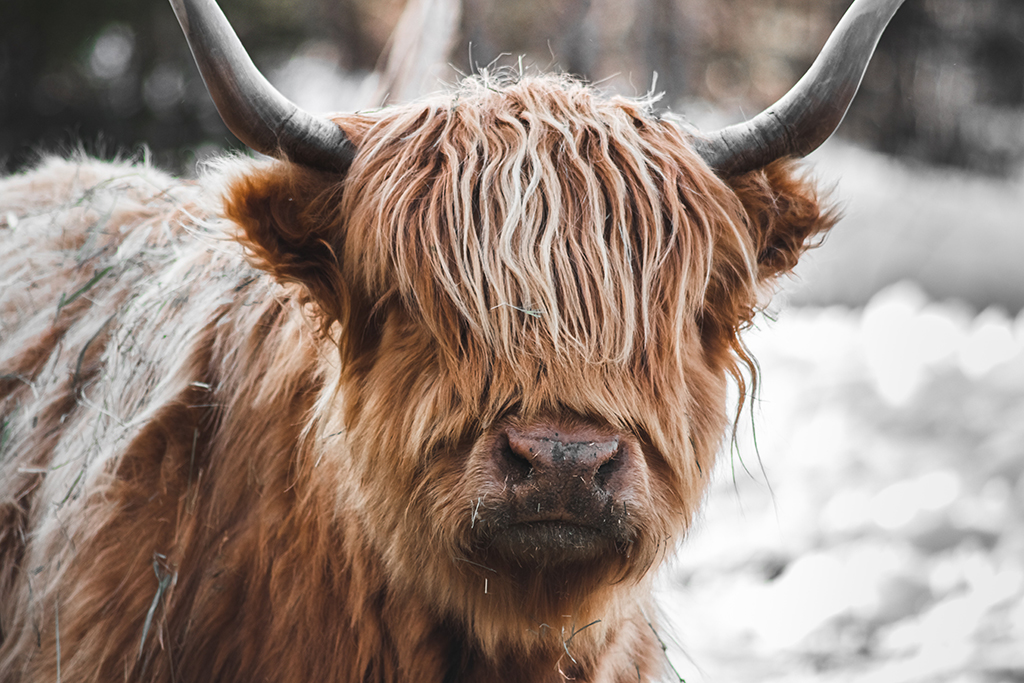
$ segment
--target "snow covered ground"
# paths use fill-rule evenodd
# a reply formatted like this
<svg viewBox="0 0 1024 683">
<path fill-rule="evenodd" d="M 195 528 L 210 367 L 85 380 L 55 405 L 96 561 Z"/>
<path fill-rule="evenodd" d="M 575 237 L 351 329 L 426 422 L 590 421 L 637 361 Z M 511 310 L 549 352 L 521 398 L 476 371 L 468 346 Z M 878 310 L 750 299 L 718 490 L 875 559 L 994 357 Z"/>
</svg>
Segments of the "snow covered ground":
<svg viewBox="0 0 1024 683">
<path fill-rule="evenodd" d="M 860 681 L 891 683 L 918 681 L 991 682 L 1024 681 L 1024 314 L 1012 317 L 993 307 L 978 313 L 958 305 L 931 302 L 917 286 L 903 282 L 877 293 L 864 308 L 789 308 L 759 322 L 746 339 L 762 367 L 762 390 L 751 420 L 745 416 L 734 455 L 722 457 L 704 514 L 666 576 L 661 608 L 672 625 L 669 650 L 674 666 L 688 683 Z"/>
</svg>

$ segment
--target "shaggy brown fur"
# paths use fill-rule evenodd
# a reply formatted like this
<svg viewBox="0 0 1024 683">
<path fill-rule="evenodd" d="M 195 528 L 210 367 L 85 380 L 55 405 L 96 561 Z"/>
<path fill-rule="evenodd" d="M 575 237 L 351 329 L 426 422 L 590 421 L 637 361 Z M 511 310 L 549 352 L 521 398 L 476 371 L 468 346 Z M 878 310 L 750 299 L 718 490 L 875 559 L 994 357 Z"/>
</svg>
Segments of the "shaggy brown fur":
<svg viewBox="0 0 1024 683">
<path fill-rule="evenodd" d="M 23 681 L 649 681 L 665 672 L 649 599 L 653 570 L 684 533 L 701 501 L 727 424 L 726 382 L 748 363 L 738 337 L 766 283 L 792 267 L 810 237 L 832 225 L 810 188 L 785 161 L 727 183 L 708 172 L 678 125 L 653 117 L 643 102 L 598 97 L 588 86 L 546 76 L 503 85 L 476 78 L 449 96 L 378 112 L 337 118 L 361 151 L 346 178 L 330 178 L 280 162 L 227 161 L 201 185 L 176 181 L 143 166 L 55 160 L 0 184 L 0 316 L 0 681 Z M 539 557 L 514 563 L 487 552 L 502 499 L 483 472 L 498 431 L 537 421 L 617 430 L 643 453 L 642 480 L 630 502 L 627 541 L 603 556 L 566 566 Z"/>
</svg>

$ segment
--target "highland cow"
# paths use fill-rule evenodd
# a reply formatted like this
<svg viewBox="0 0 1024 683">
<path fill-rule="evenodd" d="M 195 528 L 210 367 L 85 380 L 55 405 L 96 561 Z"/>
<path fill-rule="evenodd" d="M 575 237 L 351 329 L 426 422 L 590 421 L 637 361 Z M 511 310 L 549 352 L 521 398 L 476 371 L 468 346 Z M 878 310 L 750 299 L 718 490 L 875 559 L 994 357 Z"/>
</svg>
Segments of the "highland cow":
<svg viewBox="0 0 1024 683">
<path fill-rule="evenodd" d="M 834 220 L 792 161 L 822 143 L 840 122 L 896 0 L 858 0 L 806 78 L 774 108 L 744 124 L 703 136 L 655 113 L 648 101 L 605 97 L 569 77 L 470 78 L 452 92 L 378 111 L 317 120 L 285 100 L 258 75 L 212 0 L 171 0 L 224 120 L 245 143 L 275 160 L 224 159 L 198 183 L 178 181 L 146 166 L 56 159 L 0 184 L 0 413 L 0 681 L 584 681 L 657 681 L 667 671 L 650 591 L 654 571 L 685 533 L 703 497 L 730 419 L 726 384 L 753 377 L 739 335 L 764 292 Z"/>
</svg>

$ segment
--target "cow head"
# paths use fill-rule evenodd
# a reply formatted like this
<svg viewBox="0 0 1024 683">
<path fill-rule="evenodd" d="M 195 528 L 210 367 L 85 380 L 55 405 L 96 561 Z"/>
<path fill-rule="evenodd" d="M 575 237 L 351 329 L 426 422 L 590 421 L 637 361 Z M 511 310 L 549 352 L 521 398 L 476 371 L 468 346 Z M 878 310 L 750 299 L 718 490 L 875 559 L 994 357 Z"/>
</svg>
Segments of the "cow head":
<svg viewBox="0 0 1024 683">
<path fill-rule="evenodd" d="M 603 618 L 579 637 L 596 641 L 614 637 L 612 615 L 630 613 L 655 564 L 685 532 L 702 498 L 729 420 L 725 390 L 730 376 L 743 385 L 751 364 L 737 336 L 772 279 L 791 269 L 810 238 L 831 226 L 832 217 L 786 157 L 802 155 L 826 139 L 842 118 L 880 32 L 900 2 L 858 0 L 808 78 L 774 108 L 745 124 L 702 137 L 655 115 L 647 102 L 603 97 L 568 77 L 470 78 L 454 92 L 375 112 L 312 122 L 262 82 L 255 98 L 248 82 L 262 81 L 238 47 L 214 59 L 205 41 L 237 42 L 214 5 L 182 0 L 176 6 L 207 82 L 226 120 L 247 144 L 282 160 L 245 168 L 228 191 L 227 210 L 257 265 L 298 290 L 321 325 L 329 377 L 310 420 L 309 435 L 335 475 L 337 513 L 356 518 L 391 583 L 495 652 L 522 651 L 550 630 L 552 647 L 563 645 L 566 632 Z"/>
</svg>

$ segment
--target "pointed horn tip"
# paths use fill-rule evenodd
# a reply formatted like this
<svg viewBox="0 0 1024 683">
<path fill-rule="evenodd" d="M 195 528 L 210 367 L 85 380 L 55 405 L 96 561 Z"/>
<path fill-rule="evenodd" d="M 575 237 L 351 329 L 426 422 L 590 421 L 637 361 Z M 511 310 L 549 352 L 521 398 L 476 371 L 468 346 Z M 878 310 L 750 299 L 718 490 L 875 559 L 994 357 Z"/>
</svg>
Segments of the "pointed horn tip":
<svg viewBox="0 0 1024 683">
<path fill-rule="evenodd" d="M 230 24 L 214 0 L 169 0 L 191 50 L 208 91 L 223 121 L 235 136 L 251 149 L 275 158 L 329 173 L 344 173 L 351 164 L 356 151 L 344 131 L 333 121 L 310 114 L 283 96 L 255 67 Z"/>
<path fill-rule="evenodd" d="M 856 93 L 880 38 L 889 22 L 904 0 L 855 0 L 831 35 L 805 76 L 777 102 L 753 118 L 741 123 L 694 137 L 693 147 L 709 166 L 721 175 L 738 175 L 767 165 L 780 157 L 804 157 L 819 147 L 838 129 Z"/>
</svg>

